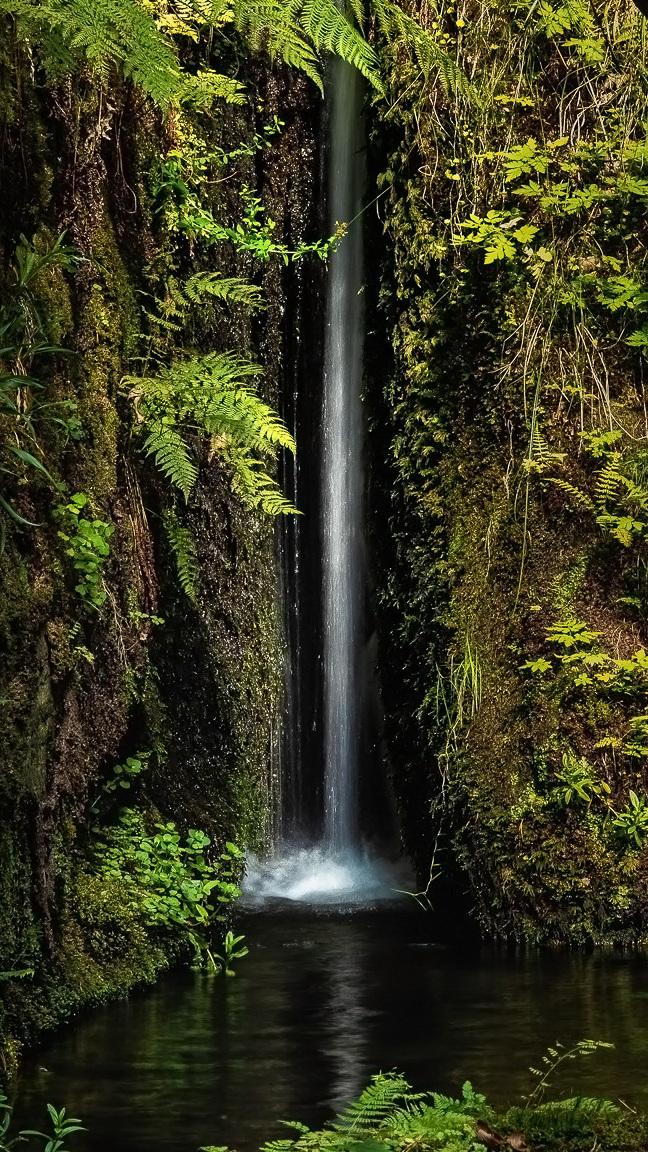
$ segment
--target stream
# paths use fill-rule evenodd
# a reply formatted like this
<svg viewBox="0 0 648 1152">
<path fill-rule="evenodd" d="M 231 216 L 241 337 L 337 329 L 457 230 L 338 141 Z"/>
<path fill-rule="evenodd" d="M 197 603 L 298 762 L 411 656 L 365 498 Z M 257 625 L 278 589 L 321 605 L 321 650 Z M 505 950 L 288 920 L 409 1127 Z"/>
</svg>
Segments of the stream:
<svg viewBox="0 0 648 1152">
<path fill-rule="evenodd" d="M 614 1041 L 616 1048 L 569 1064 L 556 1084 L 558 1090 L 619 1096 L 633 1105 L 648 1107 L 648 967 L 643 957 L 600 952 L 526 953 L 463 944 L 443 945 L 435 941 L 433 917 L 408 907 L 340 914 L 279 908 L 251 915 L 237 925 L 251 948 L 232 979 L 212 978 L 202 972 L 178 971 L 123 1001 L 95 1009 L 49 1038 L 25 1060 L 18 1090 L 18 1121 L 41 1126 L 46 1100 L 82 1118 L 88 1130 L 75 1136 L 75 1152 L 194 1152 L 202 1145 L 224 1145 L 250 1152 L 266 1140 L 288 1134 L 278 1122 L 282 1117 L 318 1126 L 358 1093 L 374 1071 L 399 1068 L 417 1088 L 456 1092 L 467 1077 L 498 1104 L 516 1101 L 534 1082 L 528 1070 L 557 1039 L 567 1045 L 583 1037 Z"/>
</svg>

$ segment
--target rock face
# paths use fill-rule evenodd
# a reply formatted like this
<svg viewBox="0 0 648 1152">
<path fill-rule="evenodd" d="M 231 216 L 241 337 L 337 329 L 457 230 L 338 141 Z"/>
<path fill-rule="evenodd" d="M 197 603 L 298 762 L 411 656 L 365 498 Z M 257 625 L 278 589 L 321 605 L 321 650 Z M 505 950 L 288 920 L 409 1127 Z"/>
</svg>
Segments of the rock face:
<svg viewBox="0 0 648 1152">
<path fill-rule="evenodd" d="M 137 413 L 122 381 L 180 353 L 232 349 L 258 359 L 265 370 L 259 386 L 266 401 L 279 406 L 285 373 L 291 373 L 301 297 L 298 272 L 275 261 L 253 266 L 251 257 L 225 246 L 204 247 L 190 230 L 174 230 L 164 209 L 163 180 L 175 155 L 191 149 L 194 129 L 213 156 L 244 148 L 221 181 L 202 181 L 200 202 L 228 225 L 236 220 L 238 190 L 245 183 L 276 222 L 274 237 L 292 246 L 312 237 L 318 98 L 304 78 L 253 61 L 246 66 L 255 103 L 210 116 L 184 115 L 181 129 L 116 75 L 104 91 L 84 73 L 55 82 L 37 67 L 6 25 L 3 35 L 0 177 L 3 325 L 15 307 L 29 311 L 31 363 L 16 366 L 21 351 L 4 353 L 1 369 L 34 377 L 33 395 L 54 406 L 55 422 L 40 412 L 33 428 L 53 483 L 21 460 L 3 482 L 2 496 L 21 520 L 3 508 L 6 538 L 0 561 L 0 866 L 3 894 L 0 916 L 0 972 L 35 971 L 35 977 L 3 979 L 0 1030 L 7 1036 L 55 1022 L 80 1003 L 112 994 L 153 975 L 168 960 L 169 948 L 134 920 L 117 895 L 92 882 L 93 825 L 113 818 L 105 787 L 117 765 L 146 753 L 145 767 L 127 796 L 153 820 L 163 818 L 208 832 L 217 846 L 227 840 L 259 846 L 268 837 L 272 775 L 276 768 L 282 656 L 273 522 L 239 500 L 218 451 L 195 449 L 200 478 L 190 504 L 172 497 L 169 484 L 143 453 Z M 184 313 L 177 308 L 177 286 L 202 270 L 256 278 L 267 305 L 257 316 L 214 299 Z M 82 515 L 101 538 L 107 540 L 98 605 L 83 591 L 67 503 L 78 492 L 88 497 Z M 183 592 L 179 559 L 163 526 L 171 508 L 180 528 L 192 532 L 197 594 Z M 47 260 L 21 296 L 19 260 L 53 253 L 61 235 L 68 258 Z M 271 149 L 258 149 L 253 139 L 279 116 L 284 124 Z M 10 444 L 16 414 L 2 405 L 2 444 Z"/>
<path fill-rule="evenodd" d="M 648 909 L 646 826 L 646 618 L 647 444 L 644 400 L 646 131 L 637 112 L 645 101 L 645 83 L 634 64 L 643 55 L 642 18 L 631 4 L 616 12 L 614 26 L 575 9 L 467 3 L 440 16 L 420 5 L 421 20 L 437 44 L 431 60 L 384 51 L 391 71 L 387 111 L 374 117 L 373 155 L 384 240 L 380 298 L 373 298 L 388 322 L 387 339 L 372 338 L 374 548 L 389 752 L 410 846 L 425 877 L 432 858 L 446 873 L 459 861 L 486 930 L 533 941 L 643 939 Z"/>
</svg>

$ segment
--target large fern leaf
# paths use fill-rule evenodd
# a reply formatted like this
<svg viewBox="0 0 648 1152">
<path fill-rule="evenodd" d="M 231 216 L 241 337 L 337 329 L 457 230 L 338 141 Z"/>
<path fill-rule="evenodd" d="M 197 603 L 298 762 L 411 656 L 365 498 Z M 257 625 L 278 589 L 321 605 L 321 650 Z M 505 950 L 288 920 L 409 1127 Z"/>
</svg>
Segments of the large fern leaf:
<svg viewBox="0 0 648 1152">
<path fill-rule="evenodd" d="M 569 494 L 577 503 L 586 508 L 592 513 L 596 513 L 596 505 L 590 496 L 574 485 L 558 477 L 549 477 L 550 481 L 558 487 Z"/>
<path fill-rule="evenodd" d="M 375 52 L 332 0 L 304 0 L 299 11 L 300 23 L 306 34 L 318 50 L 325 49 L 342 58 L 358 70 L 377 89 L 382 91 L 379 65 Z"/>
<path fill-rule="evenodd" d="M 608 458 L 604 466 L 598 473 L 595 489 L 595 496 L 598 502 L 603 504 L 615 499 L 623 482 L 623 478 L 620 472 L 620 453 L 614 451 Z"/>
<path fill-rule="evenodd" d="M 209 296 L 233 303 L 240 304 L 252 311 L 257 311 L 264 307 L 264 298 L 261 289 L 247 281 L 237 277 L 222 277 L 219 273 L 207 272 L 202 272 L 194 275 L 184 284 L 184 297 L 192 304 L 200 304 Z"/>
</svg>

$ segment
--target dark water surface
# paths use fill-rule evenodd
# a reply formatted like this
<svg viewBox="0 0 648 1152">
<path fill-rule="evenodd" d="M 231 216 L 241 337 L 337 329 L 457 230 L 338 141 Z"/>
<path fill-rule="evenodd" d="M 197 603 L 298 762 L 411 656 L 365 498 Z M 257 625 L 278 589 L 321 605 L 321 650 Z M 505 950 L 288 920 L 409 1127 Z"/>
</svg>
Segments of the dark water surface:
<svg viewBox="0 0 648 1152">
<path fill-rule="evenodd" d="M 467 1077 L 499 1103 L 512 1101 L 531 1086 L 528 1069 L 556 1039 L 568 1044 L 584 1037 L 614 1041 L 616 1049 L 569 1065 L 559 1088 L 610 1095 L 648 1108 L 648 959 L 604 953 L 522 954 L 436 945 L 433 921 L 425 915 L 385 912 L 350 916 L 258 915 L 241 925 L 250 948 L 234 979 L 212 978 L 202 973 L 180 972 L 122 1002 L 97 1009 L 61 1031 L 28 1060 L 18 1092 L 19 1120 L 42 1123 L 45 1100 L 64 1106 L 88 1126 L 71 1147 L 86 1152 L 194 1152 L 201 1144 L 229 1145 L 244 1152 L 286 1132 L 276 1123 L 281 1117 L 318 1125 L 359 1092 L 374 1071 L 398 1068 L 419 1088 L 456 1090 Z"/>
</svg>

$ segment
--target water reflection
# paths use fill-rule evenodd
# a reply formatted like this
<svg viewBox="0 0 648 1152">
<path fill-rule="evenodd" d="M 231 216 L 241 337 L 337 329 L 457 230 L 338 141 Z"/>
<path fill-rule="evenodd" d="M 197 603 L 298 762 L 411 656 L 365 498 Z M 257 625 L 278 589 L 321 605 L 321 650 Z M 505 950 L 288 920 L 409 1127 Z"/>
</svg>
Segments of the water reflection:
<svg viewBox="0 0 648 1152">
<path fill-rule="evenodd" d="M 280 1117 L 318 1124 L 345 1105 L 377 1069 L 398 1067 L 418 1086 L 454 1090 L 467 1078 L 502 1103 L 529 1089 L 529 1069 L 549 1044 L 591 1037 L 615 1042 L 617 1050 L 568 1067 L 564 1089 L 605 1093 L 648 1107 L 648 968 L 644 959 L 610 954 L 526 955 L 438 948 L 429 935 L 434 923 L 426 918 L 386 913 L 342 918 L 282 916 L 255 917 L 245 926 L 251 953 L 240 965 L 235 980 L 214 980 L 201 973 L 180 973 L 122 1003 L 94 1011 L 43 1046 L 26 1067 L 19 1093 L 22 1120 L 41 1123 L 45 1099 L 65 1105 L 89 1126 L 74 1145 L 83 1152 L 192 1152 L 203 1144 L 227 1144 L 244 1152 L 286 1132 L 277 1122 Z"/>
</svg>

